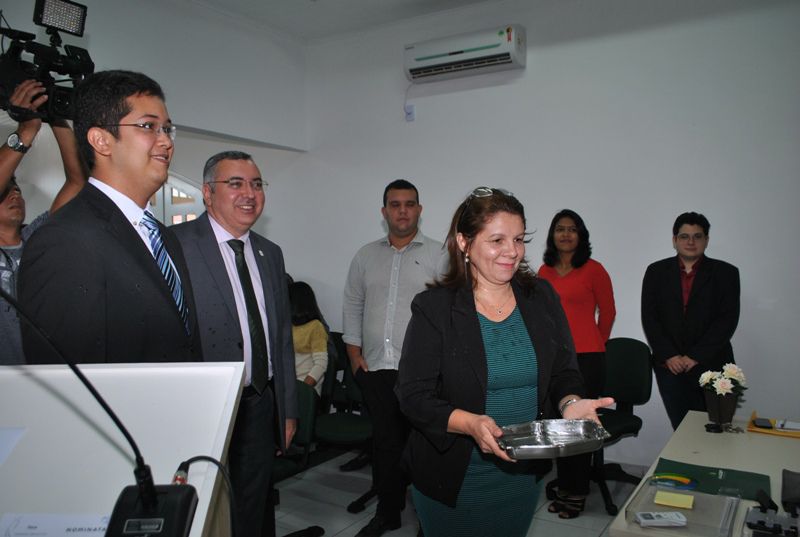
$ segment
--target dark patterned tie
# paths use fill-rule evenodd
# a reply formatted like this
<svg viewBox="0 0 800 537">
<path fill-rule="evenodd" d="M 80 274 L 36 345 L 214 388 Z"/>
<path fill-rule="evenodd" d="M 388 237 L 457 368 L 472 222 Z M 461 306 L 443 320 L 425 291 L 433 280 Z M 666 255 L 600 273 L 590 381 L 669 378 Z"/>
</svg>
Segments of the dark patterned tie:
<svg viewBox="0 0 800 537">
<path fill-rule="evenodd" d="M 244 257 L 244 241 L 232 239 L 227 242 L 234 252 L 236 266 L 245 300 L 251 344 L 251 384 L 260 395 L 268 383 L 268 358 L 265 333 L 249 271 Z"/>
<path fill-rule="evenodd" d="M 188 306 L 186 305 L 180 277 L 164 245 L 159 226 L 155 218 L 149 211 L 145 211 L 143 216 L 141 222 L 148 230 L 150 242 L 153 251 L 153 255 L 168 285 L 184 325 L 187 334 L 191 334 L 189 323 L 189 315 Z"/>
</svg>

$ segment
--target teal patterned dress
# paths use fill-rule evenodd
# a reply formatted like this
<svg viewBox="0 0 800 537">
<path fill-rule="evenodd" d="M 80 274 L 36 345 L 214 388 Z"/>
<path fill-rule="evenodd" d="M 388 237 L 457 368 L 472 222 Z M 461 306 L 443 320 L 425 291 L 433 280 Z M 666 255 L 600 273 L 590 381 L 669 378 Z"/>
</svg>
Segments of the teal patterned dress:
<svg viewBox="0 0 800 537">
<path fill-rule="evenodd" d="M 538 493 L 535 475 L 525 472 L 525 463 L 507 463 L 490 454 L 483 454 L 476 446 L 473 450 L 470 463 L 454 509 L 412 489 L 414 504 L 426 537 L 472 537 L 497 536 L 510 537 L 526 535 L 534 514 Z M 502 321 L 495 323 L 478 313 L 482 337 L 486 354 L 488 373 L 486 412 L 500 426 L 534 420 L 538 412 L 538 368 L 536 354 L 519 309 L 515 308 L 511 315 Z"/>
</svg>

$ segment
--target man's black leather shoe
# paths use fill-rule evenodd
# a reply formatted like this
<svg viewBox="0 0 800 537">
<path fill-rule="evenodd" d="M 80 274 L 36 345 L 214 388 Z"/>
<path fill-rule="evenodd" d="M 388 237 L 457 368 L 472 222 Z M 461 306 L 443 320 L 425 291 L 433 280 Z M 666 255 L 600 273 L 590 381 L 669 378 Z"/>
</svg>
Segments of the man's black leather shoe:
<svg viewBox="0 0 800 537">
<path fill-rule="evenodd" d="M 401 523 L 399 519 L 395 521 L 390 521 L 382 516 L 380 515 L 375 515 L 369 523 L 357 533 L 355 537 L 379 537 L 388 531 L 397 529 L 401 527 Z"/>
</svg>

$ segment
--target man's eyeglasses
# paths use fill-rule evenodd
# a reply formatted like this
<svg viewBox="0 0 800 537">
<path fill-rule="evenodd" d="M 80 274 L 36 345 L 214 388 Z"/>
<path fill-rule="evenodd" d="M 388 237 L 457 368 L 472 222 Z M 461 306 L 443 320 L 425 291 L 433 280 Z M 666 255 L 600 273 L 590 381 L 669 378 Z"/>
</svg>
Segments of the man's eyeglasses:
<svg viewBox="0 0 800 537">
<path fill-rule="evenodd" d="M 229 180 L 207 181 L 207 183 L 217 184 L 220 183 L 226 184 L 230 188 L 234 190 L 239 190 L 244 188 L 245 184 L 249 184 L 254 191 L 263 191 L 269 184 L 265 181 L 259 179 L 248 181 L 241 179 L 227 179 Z"/>
<path fill-rule="evenodd" d="M 162 125 L 152 122 L 145 122 L 141 123 L 115 124 L 97 125 L 102 128 L 113 127 L 130 126 L 139 128 L 156 136 L 163 133 L 170 138 L 170 140 L 174 141 L 176 137 L 177 127 L 171 124 L 167 125 Z"/>
<path fill-rule="evenodd" d="M 683 233 L 677 235 L 677 240 L 684 242 L 688 242 L 690 239 L 697 242 L 702 240 L 707 236 L 703 233 L 698 233 L 693 234 Z"/>
</svg>

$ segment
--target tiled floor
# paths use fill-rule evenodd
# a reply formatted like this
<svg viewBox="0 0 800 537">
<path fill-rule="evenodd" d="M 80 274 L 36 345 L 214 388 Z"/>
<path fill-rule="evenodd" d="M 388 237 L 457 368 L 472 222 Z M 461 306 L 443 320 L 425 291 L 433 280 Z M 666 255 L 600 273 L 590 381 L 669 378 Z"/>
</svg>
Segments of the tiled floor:
<svg viewBox="0 0 800 537">
<path fill-rule="evenodd" d="M 345 510 L 348 504 L 369 488 L 371 479 L 369 467 L 357 472 L 343 473 L 337 468 L 356 454 L 347 453 L 279 483 L 277 487 L 280 491 L 280 504 L 276 509 L 277 536 L 281 536 L 312 525 L 320 526 L 325 529 L 325 536 L 352 537 L 374 516 L 376 500 L 372 500 L 363 512 L 354 515 Z M 605 537 L 612 518 L 606 513 L 599 490 L 594 483 L 586 505 L 586 509 L 579 518 L 568 520 L 562 520 L 547 511 L 547 503 L 544 493 L 544 484 L 553 476 L 549 476 L 540 482 L 540 492 L 536 515 L 527 536 Z M 385 533 L 386 537 L 415 537 L 419 527 L 410 501 L 403 513 L 403 524 L 400 529 Z M 625 483 L 609 482 L 609 486 L 617 505 L 621 506 L 634 487 Z M 645 468 L 625 466 L 626 471 L 642 476 Z"/>
</svg>

